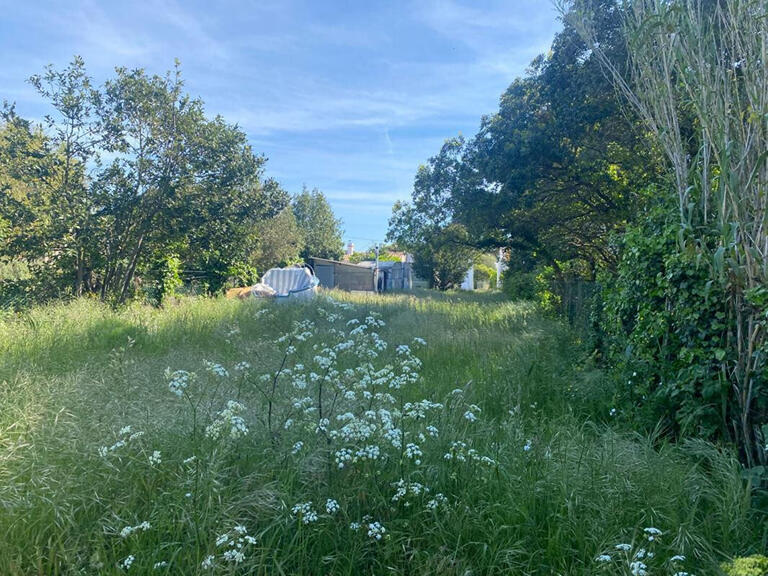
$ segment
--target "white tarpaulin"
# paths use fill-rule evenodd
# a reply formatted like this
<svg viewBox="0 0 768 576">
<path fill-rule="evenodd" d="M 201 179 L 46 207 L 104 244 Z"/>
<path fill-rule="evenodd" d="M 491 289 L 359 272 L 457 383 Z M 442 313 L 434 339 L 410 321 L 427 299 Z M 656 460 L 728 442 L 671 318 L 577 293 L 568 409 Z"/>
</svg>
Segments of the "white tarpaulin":
<svg viewBox="0 0 768 576">
<path fill-rule="evenodd" d="M 293 299 L 310 299 L 314 297 L 317 291 L 318 280 L 314 275 L 309 268 L 301 267 L 295 267 L 291 268 L 274 268 L 267 271 L 262 279 L 262 283 L 274 289 L 278 297 L 289 297 Z"/>
</svg>

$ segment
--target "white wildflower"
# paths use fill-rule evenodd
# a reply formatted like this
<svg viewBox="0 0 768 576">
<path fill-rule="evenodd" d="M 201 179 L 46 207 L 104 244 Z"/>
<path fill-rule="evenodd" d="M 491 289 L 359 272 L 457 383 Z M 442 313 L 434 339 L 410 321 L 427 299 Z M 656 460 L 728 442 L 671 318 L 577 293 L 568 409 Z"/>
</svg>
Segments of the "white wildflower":
<svg viewBox="0 0 768 576">
<path fill-rule="evenodd" d="M 421 464 L 421 458 L 423 454 L 419 446 L 413 443 L 408 443 L 405 448 L 405 456 L 410 459 L 415 461 L 413 462 L 418 465 Z"/>
<path fill-rule="evenodd" d="M 217 363 L 211 362 L 203 359 L 203 363 L 206 369 L 207 370 L 217 376 L 222 377 L 228 377 L 229 375 L 228 371 L 221 365 Z"/>
<path fill-rule="evenodd" d="M 427 502 L 426 508 L 430 510 L 435 510 L 441 505 L 447 503 L 447 498 L 441 493 L 437 493 L 432 499 Z"/>
<path fill-rule="evenodd" d="M 340 510 L 340 507 L 337 501 L 333 499 L 327 499 L 325 507 L 328 514 L 334 514 Z"/>
<path fill-rule="evenodd" d="M 686 559 L 684 555 L 676 555 L 670 558 L 670 562 L 674 562 L 672 563 L 678 562 L 682 562 Z"/>
<path fill-rule="evenodd" d="M 313 510 L 312 502 L 307 502 L 305 503 L 299 503 L 293 506 L 291 511 L 293 516 L 300 520 L 305 525 L 318 521 L 318 516 L 317 512 Z"/>
<path fill-rule="evenodd" d="M 596 561 L 602 563 L 609 562 L 613 559 L 610 555 L 606 554 L 602 554 L 597 557 L 596 556 Z"/>
<path fill-rule="evenodd" d="M 171 392 L 180 397 L 184 394 L 194 376 L 193 374 L 184 370 L 177 370 L 172 373 L 168 367 L 165 372 L 165 376 L 168 381 L 168 386 Z"/>
<path fill-rule="evenodd" d="M 129 555 L 121 561 L 120 566 L 125 570 L 129 570 L 131 566 L 135 560 L 135 556 L 133 555 Z"/>
<path fill-rule="evenodd" d="M 149 456 L 149 463 L 154 466 L 159 464 L 162 462 L 161 453 L 160 451 L 156 450 Z"/>
<path fill-rule="evenodd" d="M 241 550 L 232 548 L 226 551 L 222 555 L 225 560 L 237 564 L 242 563 L 245 557 L 243 552 Z"/>
<path fill-rule="evenodd" d="M 213 567 L 214 557 L 214 555 L 207 555 L 201 564 L 202 569 L 209 569 Z"/>
<path fill-rule="evenodd" d="M 529 452 L 532 448 L 532 442 L 529 438 L 529 440 L 527 440 L 525 445 L 524 445 L 523 449 L 525 452 Z"/>
<path fill-rule="evenodd" d="M 226 409 L 219 412 L 216 418 L 211 424 L 207 426 L 205 432 L 206 436 L 214 440 L 218 439 L 228 432 L 229 438 L 235 440 L 248 434 L 249 430 L 244 419 L 240 414 L 246 411 L 246 407 L 240 403 L 235 401 L 228 401 Z"/>
<path fill-rule="evenodd" d="M 386 529 L 378 522 L 368 523 L 368 529 L 367 533 L 368 537 L 378 541 L 382 539 L 386 532 Z"/>
</svg>

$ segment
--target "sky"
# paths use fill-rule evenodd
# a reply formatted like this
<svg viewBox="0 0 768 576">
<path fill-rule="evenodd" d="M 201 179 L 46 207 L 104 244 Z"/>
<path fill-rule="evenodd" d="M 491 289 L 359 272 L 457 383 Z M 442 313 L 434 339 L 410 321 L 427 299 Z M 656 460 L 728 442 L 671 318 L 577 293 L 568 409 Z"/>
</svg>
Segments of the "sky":
<svg viewBox="0 0 768 576">
<path fill-rule="evenodd" d="M 268 157 L 265 174 L 276 179 L 290 192 L 299 192 L 303 185 L 322 190 L 343 222 L 344 238 L 362 249 L 384 240 L 393 202 L 409 198 L 417 168 L 438 152 L 443 141 L 459 134 L 475 135 L 483 115 L 496 112 L 500 95 L 515 78 L 521 76 L 534 56 L 547 52 L 560 23 L 550 0 L 402 0 L 382 1 L 302 0 L 223 2 L 161 0 L 108 2 L 0 0 L 0 100 L 13 101 L 20 116 L 37 120 L 50 111 L 26 80 L 49 64 L 63 68 L 75 54 L 84 57 L 89 74 L 100 84 L 119 66 L 145 69 L 151 73 L 164 74 L 179 58 L 188 92 L 203 99 L 208 113 L 238 124 L 247 134 L 254 150 Z"/>
</svg>

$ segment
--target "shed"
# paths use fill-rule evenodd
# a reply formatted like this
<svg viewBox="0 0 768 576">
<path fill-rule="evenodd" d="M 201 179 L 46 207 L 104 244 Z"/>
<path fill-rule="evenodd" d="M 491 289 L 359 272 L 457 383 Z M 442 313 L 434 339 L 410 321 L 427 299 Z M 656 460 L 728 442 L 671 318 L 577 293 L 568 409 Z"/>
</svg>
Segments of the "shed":
<svg viewBox="0 0 768 576">
<path fill-rule="evenodd" d="M 358 264 L 352 264 L 323 258 L 311 257 L 309 261 L 322 287 L 329 288 L 337 288 L 350 291 L 407 291 L 412 289 L 411 262 L 380 261 L 378 271 L 374 261 L 365 261 Z"/>
</svg>

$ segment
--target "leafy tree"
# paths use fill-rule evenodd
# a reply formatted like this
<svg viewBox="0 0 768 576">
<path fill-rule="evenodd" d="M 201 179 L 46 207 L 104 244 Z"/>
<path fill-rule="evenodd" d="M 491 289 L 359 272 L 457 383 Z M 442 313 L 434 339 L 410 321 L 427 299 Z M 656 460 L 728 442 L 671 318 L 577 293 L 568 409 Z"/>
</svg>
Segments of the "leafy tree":
<svg viewBox="0 0 768 576">
<path fill-rule="evenodd" d="M 343 245 L 341 225 L 341 220 L 336 218 L 324 194 L 316 188 L 310 191 L 305 187 L 302 192 L 295 197 L 292 204 L 293 213 L 304 238 L 303 245 L 300 255 L 305 260 L 311 257 L 338 259 L 343 253 Z"/>
<path fill-rule="evenodd" d="M 303 245 L 303 236 L 290 205 L 289 205 L 272 218 L 261 221 L 256 227 L 257 245 L 251 257 L 252 262 L 260 273 L 262 273 L 272 267 L 282 267 L 298 262 Z"/>
<path fill-rule="evenodd" d="M 287 203 L 287 197 L 275 182 L 261 178 L 265 158 L 254 155 L 243 132 L 220 117 L 206 118 L 202 101 L 185 94 L 179 66 L 163 76 L 149 75 L 143 70 L 120 69 L 100 88 L 94 88 L 79 57 L 61 72 L 49 66 L 43 76 L 33 76 L 31 82 L 52 105 L 56 114 L 46 118 L 48 137 L 6 109 L 0 142 L 0 183 L 9 191 L 0 204 L 0 233 L 3 239 L 2 253 L 24 258 L 33 269 L 45 266 L 53 272 L 45 276 L 60 288 L 80 296 L 86 289 L 122 303 L 135 289 L 138 274 L 150 276 L 167 265 L 169 254 L 177 254 L 180 264 L 173 263 L 174 274 L 192 274 L 213 290 L 221 286 L 233 264 L 245 262 L 251 251 L 250 240 L 254 224 L 277 213 Z"/>
<path fill-rule="evenodd" d="M 416 275 L 428 281 L 430 287 L 443 290 L 453 288 L 461 284 L 472 262 L 475 250 L 471 247 L 467 231 L 462 225 L 451 223 L 441 226 L 414 205 L 396 203 L 389 223 L 388 240 L 395 241 L 398 246 L 412 253 L 414 257 L 413 269 Z M 423 179 L 416 178 L 420 185 L 425 184 L 427 169 L 422 172 Z"/>
<path fill-rule="evenodd" d="M 648 140 L 637 117 L 625 110 L 592 54 L 573 25 L 568 24 L 556 37 L 549 55 L 536 57 L 525 77 L 515 80 L 502 96 L 498 112 L 483 118 L 479 133 L 468 141 L 461 137 L 446 140 L 438 155 L 417 172 L 411 203 L 418 214 L 409 220 L 423 241 L 450 223 L 465 227 L 471 246 L 482 249 L 505 247 L 534 262 L 549 266 L 562 286 L 569 270 L 583 270 L 592 278 L 601 267 L 615 268 L 618 256 L 613 234 L 620 233 L 646 199 L 637 191 L 662 178 L 657 150 Z M 626 56 L 620 13 L 615 0 L 592 0 L 600 17 L 597 23 L 601 44 L 613 54 Z M 580 261 L 583 265 L 563 265 L 570 261 Z"/>
</svg>

